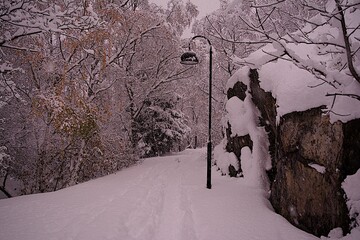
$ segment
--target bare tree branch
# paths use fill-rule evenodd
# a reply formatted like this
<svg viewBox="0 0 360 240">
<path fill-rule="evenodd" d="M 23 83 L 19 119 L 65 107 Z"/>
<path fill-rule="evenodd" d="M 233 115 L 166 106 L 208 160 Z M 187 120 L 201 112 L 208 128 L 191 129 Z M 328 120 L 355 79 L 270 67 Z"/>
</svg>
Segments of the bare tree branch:
<svg viewBox="0 0 360 240">
<path fill-rule="evenodd" d="M 360 96 L 355 94 L 339 93 L 328 93 L 324 96 L 335 96 L 333 97 L 340 96 L 344 96 L 356 99 L 356 100 L 360 101 Z"/>
<path fill-rule="evenodd" d="M 348 67 L 353 77 L 360 83 L 360 77 L 355 68 L 353 61 L 349 39 L 349 37 L 347 34 L 347 32 L 345 18 L 343 10 L 339 0 L 335 0 L 340 16 L 340 20 L 342 33 L 344 40 L 346 52 Z"/>
</svg>

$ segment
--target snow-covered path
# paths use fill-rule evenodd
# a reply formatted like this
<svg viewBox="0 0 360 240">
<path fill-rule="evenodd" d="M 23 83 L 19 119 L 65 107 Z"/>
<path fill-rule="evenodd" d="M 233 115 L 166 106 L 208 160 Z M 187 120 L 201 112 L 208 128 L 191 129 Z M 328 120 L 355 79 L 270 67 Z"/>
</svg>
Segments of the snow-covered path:
<svg viewBox="0 0 360 240">
<path fill-rule="evenodd" d="M 213 186 L 211 190 L 205 188 L 206 180 L 206 163 L 204 150 L 188 150 L 179 154 L 163 157 L 146 159 L 142 164 L 124 170 L 112 175 L 52 193 L 40 194 L 0 200 L 0 240 L 7 240 L 106 240 L 131 240 L 136 239 L 153 240 L 236 240 L 261 240 L 316 239 L 315 237 L 297 229 L 281 217 L 273 212 L 264 192 L 245 185 L 241 179 L 233 179 L 221 176 L 213 168 Z"/>
</svg>

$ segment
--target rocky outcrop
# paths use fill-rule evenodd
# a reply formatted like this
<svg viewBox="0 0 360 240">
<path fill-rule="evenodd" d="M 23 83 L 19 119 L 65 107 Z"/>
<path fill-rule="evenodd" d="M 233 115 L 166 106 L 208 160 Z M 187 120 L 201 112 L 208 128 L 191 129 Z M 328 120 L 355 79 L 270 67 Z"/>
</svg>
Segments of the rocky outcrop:
<svg viewBox="0 0 360 240">
<path fill-rule="evenodd" d="M 346 232 L 348 231 L 349 221 L 348 213 L 341 184 L 344 179 L 342 171 L 344 163 L 343 152 L 344 135 L 343 124 L 339 122 L 331 124 L 327 116 L 323 116 L 321 108 L 317 108 L 302 112 L 296 112 L 288 114 L 282 118 L 279 127 L 279 135 L 278 156 L 274 161 L 274 167 L 276 170 L 271 189 L 272 193 L 270 199 L 275 209 L 279 213 L 295 225 L 304 230 L 319 236 L 328 234 L 330 230 L 337 227 L 341 227 Z"/>
<path fill-rule="evenodd" d="M 323 114 L 322 106 L 307 111 L 290 113 L 282 117 L 277 125 L 276 101 L 270 92 L 266 92 L 260 87 L 257 70 L 250 70 L 249 74 L 250 80 L 250 90 L 253 100 L 261 115 L 259 121 L 261 126 L 265 128 L 268 135 L 270 145 L 269 149 L 272 162 L 272 168 L 268 173 L 271 184 L 271 193 L 270 200 L 275 210 L 294 225 L 317 236 L 326 235 L 334 228 L 341 227 L 345 233 L 349 230 L 350 221 L 341 184 L 346 176 L 355 173 L 360 166 L 360 119 L 353 120 L 346 123 L 336 122 L 331 124 L 328 116 Z M 241 148 L 248 145 L 252 150 L 252 140 L 249 135 L 243 136 L 231 136 L 231 128 L 229 124 L 226 133 L 227 141 L 226 150 L 234 153 L 240 160 Z M 236 96 L 242 100 L 246 90 L 246 85 L 237 82 L 233 88 L 228 89 L 228 97 Z"/>
</svg>

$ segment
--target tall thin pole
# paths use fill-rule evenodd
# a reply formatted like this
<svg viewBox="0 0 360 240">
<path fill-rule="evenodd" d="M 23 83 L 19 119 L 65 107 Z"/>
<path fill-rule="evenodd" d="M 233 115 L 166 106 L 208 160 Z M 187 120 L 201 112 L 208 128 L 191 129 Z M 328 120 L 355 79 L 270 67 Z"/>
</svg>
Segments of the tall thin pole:
<svg viewBox="0 0 360 240">
<path fill-rule="evenodd" d="M 209 71 L 209 108 L 208 131 L 208 135 L 207 154 L 207 188 L 210 189 L 211 189 L 212 186 L 211 181 L 211 154 L 212 148 L 211 129 L 211 125 L 212 99 L 212 47 L 210 43 L 210 47 Z"/>
</svg>

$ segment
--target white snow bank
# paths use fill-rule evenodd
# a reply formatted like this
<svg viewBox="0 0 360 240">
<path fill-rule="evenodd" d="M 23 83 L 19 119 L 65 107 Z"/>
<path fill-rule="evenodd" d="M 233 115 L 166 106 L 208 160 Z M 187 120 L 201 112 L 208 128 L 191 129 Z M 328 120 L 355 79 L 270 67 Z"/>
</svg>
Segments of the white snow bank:
<svg viewBox="0 0 360 240">
<path fill-rule="evenodd" d="M 317 238 L 294 227 L 283 218 L 272 210 L 265 191 L 244 184 L 243 180 L 222 177 L 218 172 L 214 171 L 212 180 L 213 186 L 211 190 L 206 188 L 206 155 L 204 150 L 190 150 L 170 156 L 145 159 L 142 164 L 105 177 L 55 192 L 18 197 L 0 201 L 0 239 L 23 240 L 97 240 L 101 239 L 114 240 L 124 239 L 129 240 L 217 240 L 221 239 L 232 240 L 244 239 L 249 240 L 285 240 L 292 239 L 313 240 Z"/>
<path fill-rule="evenodd" d="M 347 203 L 349 211 L 350 217 L 355 218 L 356 218 L 357 224 L 360 224 L 360 173 L 360 169 L 353 175 L 351 175 L 347 176 L 342 185 L 347 197 Z"/>
</svg>

